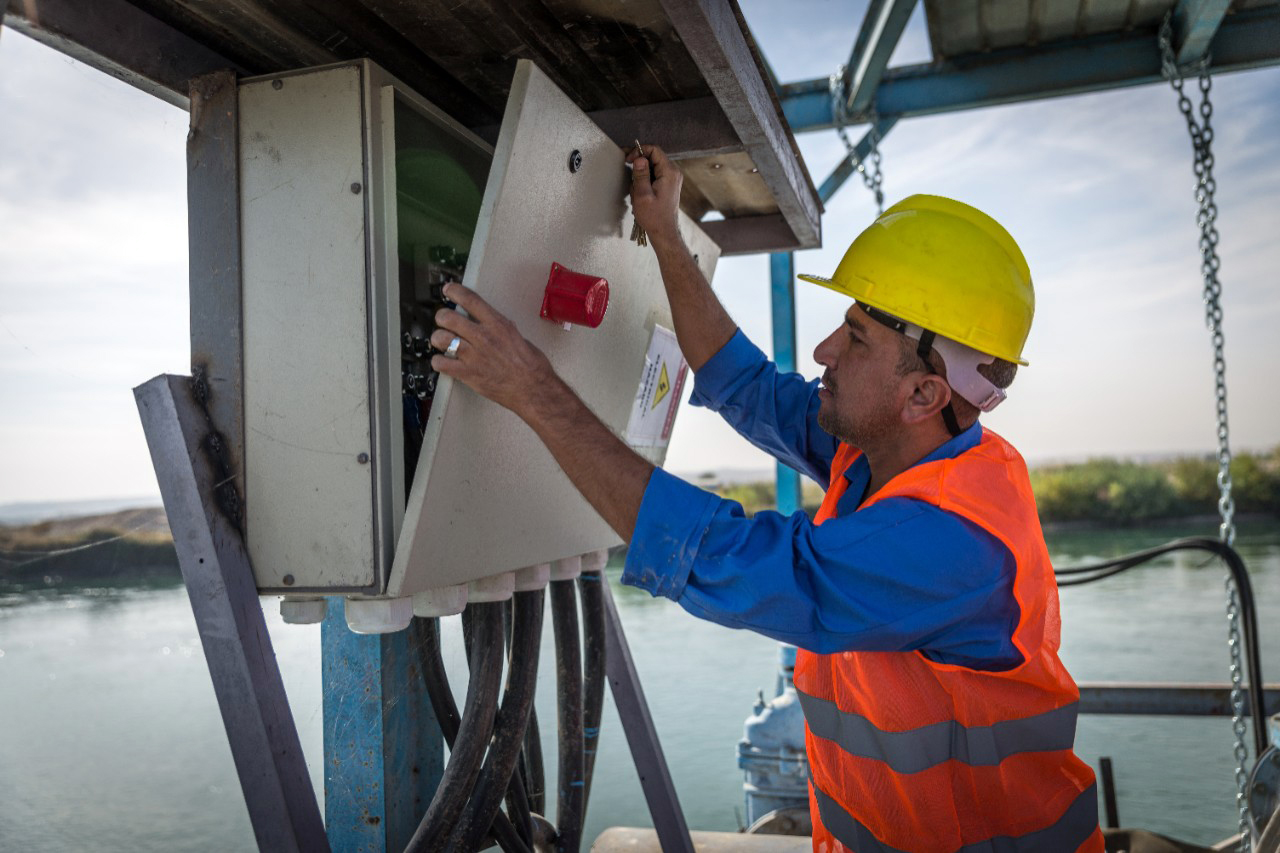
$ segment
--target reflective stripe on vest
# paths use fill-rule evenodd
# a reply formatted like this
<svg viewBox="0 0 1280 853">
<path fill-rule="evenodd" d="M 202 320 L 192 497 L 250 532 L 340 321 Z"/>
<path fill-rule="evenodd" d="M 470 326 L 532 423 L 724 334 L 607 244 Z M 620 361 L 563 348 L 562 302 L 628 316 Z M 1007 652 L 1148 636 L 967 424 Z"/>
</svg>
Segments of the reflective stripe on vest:
<svg viewBox="0 0 1280 853">
<path fill-rule="evenodd" d="M 1024 752 L 1070 750 L 1074 742 L 1078 702 L 1030 717 L 1003 721 L 991 726 L 965 726 L 953 720 L 896 732 L 880 729 L 862 715 L 840 709 L 835 702 L 797 691 L 809 730 L 815 735 L 834 742 L 849 754 L 883 761 L 896 773 L 912 774 L 949 760 L 955 760 L 972 766 L 995 765 L 1011 755 Z"/>
<path fill-rule="evenodd" d="M 961 846 L 954 853 L 1067 853 L 1077 850 L 1098 831 L 1096 785 L 1082 791 L 1053 825 L 1018 837 L 1000 836 Z M 884 844 L 835 801 L 811 783 L 813 794 L 824 826 L 840 843 L 857 853 L 907 853 L 897 848 Z"/>
</svg>

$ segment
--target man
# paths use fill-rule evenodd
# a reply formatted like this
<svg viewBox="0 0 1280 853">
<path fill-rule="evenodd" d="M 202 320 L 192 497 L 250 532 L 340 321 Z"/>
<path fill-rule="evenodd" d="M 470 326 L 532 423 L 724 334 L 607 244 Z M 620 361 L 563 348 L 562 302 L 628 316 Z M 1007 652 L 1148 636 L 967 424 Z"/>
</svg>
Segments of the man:
<svg viewBox="0 0 1280 853">
<path fill-rule="evenodd" d="M 1030 326 L 1033 301 L 1029 271 L 1015 243 L 995 221 L 965 204 L 919 195 L 892 208 L 854 242 L 831 280 L 809 278 L 858 299 L 814 356 L 825 369 L 821 384 L 778 372 L 738 331 L 683 245 L 676 222 L 682 175 L 658 148 L 631 153 L 633 208 L 658 258 L 681 348 L 696 377 L 693 403 L 712 407 L 755 444 L 828 487 L 817 519 L 763 512 L 747 520 L 738 505 L 684 483 L 642 460 L 600 423 L 511 324 L 472 292 L 452 284 L 447 294 L 471 315 L 442 310 L 431 342 L 457 358 L 434 357 L 432 366 L 516 413 L 533 428 L 583 495 L 630 545 L 623 581 L 676 600 L 694 615 L 799 645 L 795 682 L 805 710 L 815 851 L 1101 850 L 1093 774 L 1072 752 L 1078 691 L 1057 657 L 1059 630 L 1056 588 L 1022 460 L 1006 442 L 978 425 L 977 414 L 1002 400 Z"/>
</svg>

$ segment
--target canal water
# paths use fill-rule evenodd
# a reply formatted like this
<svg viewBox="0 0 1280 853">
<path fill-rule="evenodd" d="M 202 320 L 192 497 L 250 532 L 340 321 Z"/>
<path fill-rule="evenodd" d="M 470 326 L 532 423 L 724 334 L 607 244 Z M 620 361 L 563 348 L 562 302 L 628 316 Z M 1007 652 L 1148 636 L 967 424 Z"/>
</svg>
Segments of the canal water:
<svg viewBox="0 0 1280 853">
<path fill-rule="evenodd" d="M 237 851 L 254 849 L 252 834 L 184 588 L 173 586 L 55 589 L 0 595 L 0 849 L 29 851 Z M 615 584 L 615 596 L 686 815 L 694 828 L 736 830 L 742 810 L 742 776 L 736 765 L 736 745 L 759 688 L 772 694 L 778 647 L 770 640 L 697 621 L 673 604 Z M 1222 567 L 1200 555 L 1171 557 L 1097 584 L 1063 590 L 1063 657 L 1077 680 L 1226 681 L 1227 660 Z M 1089 716 L 1081 719 L 1076 751 L 1091 764 L 1106 755 L 1114 761 L 1121 821 L 1207 844 L 1234 832 L 1232 737 L 1228 720 Z M 268 622 L 316 789 L 322 790 L 322 714 L 318 626 L 285 626 L 267 600 Z M 648 813 L 615 712 L 607 705 L 585 837 L 590 840 L 609 825 L 649 825 Z M 1264 673 L 1280 682 L 1280 524 L 1246 526 L 1239 541 L 1259 599 Z M 1158 544 L 1177 535 L 1213 533 L 1208 526 L 1199 529 L 1061 533 L 1049 536 L 1056 565 L 1079 564 Z M 554 671 L 548 618 L 538 696 L 550 780 L 554 780 Z M 445 622 L 446 652 L 457 690 L 463 690 L 465 668 L 456 618 Z"/>
</svg>

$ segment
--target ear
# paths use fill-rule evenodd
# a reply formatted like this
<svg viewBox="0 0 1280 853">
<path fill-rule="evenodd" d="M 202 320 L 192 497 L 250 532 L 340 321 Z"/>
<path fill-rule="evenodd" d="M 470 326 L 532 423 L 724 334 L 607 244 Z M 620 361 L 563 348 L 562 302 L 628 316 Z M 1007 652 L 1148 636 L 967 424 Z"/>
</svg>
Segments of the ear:
<svg viewBox="0 0 1280 853">
<path fill-rule="evenodd" d="M 910 384 L 901 412 L 901 417 L 904 424 L 910 425 L 930 420 L 939 414 L 951 401 L 952 390 L 946 380 L 937 374 L 914 373 L 905 378 Z"/>
</svg>

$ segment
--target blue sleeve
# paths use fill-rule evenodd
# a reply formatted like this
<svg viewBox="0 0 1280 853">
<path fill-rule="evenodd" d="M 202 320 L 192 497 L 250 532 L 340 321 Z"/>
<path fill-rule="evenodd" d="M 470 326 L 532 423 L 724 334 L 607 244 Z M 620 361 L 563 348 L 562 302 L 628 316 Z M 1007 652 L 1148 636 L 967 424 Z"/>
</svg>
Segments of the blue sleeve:
<svg viewBox="0 0 1280 853">
<path fill-rule="evenodd" d="M 767 511 L 746 519 L 740 505 L 696 488 L 660 470 L 655 470 L 645 494 L 621 581 L 677 601 L 689 613 L 728 627 L 748 629 L 815 652 L 920 650 L 934 660 L 982 669 L 1006 669 L 1022 661 L 1011 640 L 1019 612 L 1012 590 L 1014 560 L 1000 541 L 966 520 L 921 501 L 893 497 L 851 514 L 815 526 L 803 512 L 789 516 Z"/>
<path fill-rule="evenodd" d="M 818 381 L 805 379 L 798 374 L 782 372 L 739 330 L 723 347 L 696 372 L 691 403 L 717 412 L 739 433 L 752 444 L 827 488 L 831 464 L 838 442 L 817 425 Z"/>
</svg>

